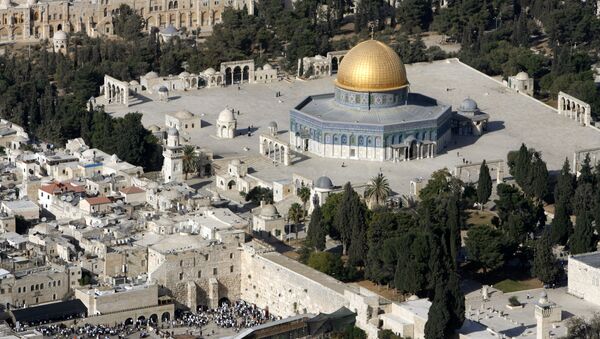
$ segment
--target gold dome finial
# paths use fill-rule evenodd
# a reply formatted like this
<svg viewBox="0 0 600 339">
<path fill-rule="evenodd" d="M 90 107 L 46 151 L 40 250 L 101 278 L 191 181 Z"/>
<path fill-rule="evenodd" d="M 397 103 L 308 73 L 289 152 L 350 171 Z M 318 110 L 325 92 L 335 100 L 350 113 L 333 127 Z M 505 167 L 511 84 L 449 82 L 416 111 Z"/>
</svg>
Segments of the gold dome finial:
<svg viewBox="0 0 600 339">
<path fill-rule="evenodd" d="M 407 79 L 405 67 L 397 53 L 384 43 L 376 40 L 368 40 L 358 44 L 347 53 L 342 60 L 339 66 L 338 74 L 335 83 L 340 88 L 352 91 L 367 92 L 390 91 L 408 87 L 409 83 Z"/>
</svg>

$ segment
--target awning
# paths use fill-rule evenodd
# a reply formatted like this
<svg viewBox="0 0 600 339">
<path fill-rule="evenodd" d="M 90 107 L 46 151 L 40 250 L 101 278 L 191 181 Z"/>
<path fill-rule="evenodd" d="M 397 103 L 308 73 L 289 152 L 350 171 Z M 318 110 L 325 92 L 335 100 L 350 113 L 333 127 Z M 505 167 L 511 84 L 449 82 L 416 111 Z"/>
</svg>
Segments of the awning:
<svg viewBox="0 0 600 339">
<path fill-rule="evenodd" d="M 79 300 L 69 300 L 55 303 L 21 309 L 12 310 L 15 320 L 16 321 L 22 323 L 34 323 L 60 321 L 71 318 L 85 317 L 87 313 L 87 309 L 83 303 Z"/>
</svg>

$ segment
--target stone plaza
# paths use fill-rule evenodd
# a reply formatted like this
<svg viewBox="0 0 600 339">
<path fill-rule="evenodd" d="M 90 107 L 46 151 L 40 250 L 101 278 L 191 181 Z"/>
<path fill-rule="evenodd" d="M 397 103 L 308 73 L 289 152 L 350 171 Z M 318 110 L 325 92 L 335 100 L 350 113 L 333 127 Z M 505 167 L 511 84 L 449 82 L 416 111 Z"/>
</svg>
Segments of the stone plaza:
<svg viewBox="0 0 600 339">
<path fill-rule="evenodd" d="M 487 134 L 480 138 L 469 136 L 455 136 L 452 142 L 445 150 L 439 149 L 437 157 L 407 162 L 368 162 L 352 160 L 322 158 L 308 153 L 293 153 L 291 166 L 276 164 L 259 155 L 259 134 L 268 134 L 270 122 L 276 122 L 279 127 L 278 140 L 289 141 L 289 111 L 309 95 L 332 92 L 334 76 L 307 81 L 299 80 L 286 80 L 265 84 L 245 84 L 240 87 L 211 88 L 178 93 L 167 102 L 145 102 L 129 107 L 106 105 L 106 111 L 116 116 L 136 111 L 144 114 L 142 120 L 145 126 L 164 125 L 166 113 L 187 110 L 201 117 L 207 125 L 191 136 L 190 143 L 210 149 L 222 159 L 240 158 L 252 168 L 255 176 L 269 182 L 289 178 L 295 173 L 314 180 L 323 175 L 329 176 L 337 186 L 349 181 L 358 186 L 365 183 L 380 171 L 387 177 L 393 190 L 401 195 L 409 192 L 410 180 L 421 177 L 426 179 L 434 171 L 445 167 L 451 170 L 465 161 L 476 163 L 483 160 L 505 159 L 507 152 L 517 149 L 522 143 L 541 152 L 550 170 L 558 170 L 566 158 L 570 159 L 577 150 L 599 147 L 600 143 L 600 131 L 592 127 L 585 127 L 565 116 L 560 116 L 557 110 L 537 100 L 506 87 L 501 83 L 475 70 L 454 58 L 430 63 L 419 63 L 406 66 L 407 76 L 411 81 L 411 90 L 437 99 L 439 104 L 451 105 L 455 110 L 466 97 L 476 101 L 481 111 L 490 115 Z M 236 112 L 238 137 L 225 140 L 216 137 L 216 122 L 219 113 L 227 107 Z M 251 126 L 251 137 L 247 132 Z"/>
</svg>

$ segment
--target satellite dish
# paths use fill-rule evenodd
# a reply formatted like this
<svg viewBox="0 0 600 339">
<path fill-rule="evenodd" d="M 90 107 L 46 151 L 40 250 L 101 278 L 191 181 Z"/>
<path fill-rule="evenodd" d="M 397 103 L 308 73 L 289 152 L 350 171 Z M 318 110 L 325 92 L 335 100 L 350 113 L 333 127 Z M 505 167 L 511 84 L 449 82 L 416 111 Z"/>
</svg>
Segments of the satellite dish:
<svg viewBox="0 0 600 339">
<path fill-rule="evenodd" d="M 46 222 L 48 220 L 46 219 L 48 218 L 45 217 L 41 218 L 42 223 L 43 222 Z"/>
</svg>

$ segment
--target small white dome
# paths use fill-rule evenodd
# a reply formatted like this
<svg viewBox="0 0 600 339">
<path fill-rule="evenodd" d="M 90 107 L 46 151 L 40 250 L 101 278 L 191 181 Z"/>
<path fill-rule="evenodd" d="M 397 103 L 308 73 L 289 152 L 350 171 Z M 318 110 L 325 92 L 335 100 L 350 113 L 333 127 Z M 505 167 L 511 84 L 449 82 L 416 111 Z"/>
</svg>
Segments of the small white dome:
<svg viewBox="0 0 600 339">
<path fill-rule="evenodd" d="M 218 121 L 223 122 L 232 122 L 236 120 L 232 111 L 227 108 L 225 109 L 219 113 L 218 120 Z"/>
<path fill-rule="evenodd" d="M 149 126 L 148 125 L 147 129 L 152 132 L 154 133 L 155 132 L 160 132 L 161 128 L 158 126 L 154 124 Z"/>
<path fill-rule="evenodd" d="M 316 60 L 323 60 L 324 58 L 324 57 L 320 55 L 317 55 L 313 58 Z"/>
<path fill-rule="evenodd" d="M 260 215 L 264 217 L 275 217 L 279 216 L 279 214 L 275 206 L 271 204 L 267 204 L 261 208 Z"/>
<path fill-rule="evenodd" d="M 179 77 L 186 77 L 190 76 L 190 73 L 189 73 L 185 71 L 183 73 L 182 71 L 179 75 Z"/>
<path fill-rule="evenodd" d="M 473 100 L 469 98 L 466 98 L 468 99 L 463 100 L 459 107 L 459 111 L 468 112 L 473 112 L 477 110 L 478 108 L 477 103 Z"/>
<path fill-rule="evenodd" d="M 129 82 L 129 85 L 134 86 L 138 86 L 139 84 L 139 82 L 135 80 L 133 80 Z"/>
<path fill-rule="evenodd" d="M 149 79 L 153 79 L 158 78 L 158 74 L 156 72 L 152 71 L 150 72 L 148 72 L 145 76 L 145 78 Z"/>
<path fill-rule="evenodd" d="M 264 70 L 272 70 L 272 66 L 270 64 L 266 63 L 263 67 Z"/>
<path fill-rule="evenodd" d="M 256 70 L 257 71 L 262 71 L 262 68 L 261 67 L 257 67 Z"/>
<path fill-rule="evenodd" d="M 56 32 L 55 32 L 53 36 L 53 40 L 65 40 L 67 39 L 67 35 L 64 31 L 60 30 Z"/>
<path fill-rule="evenodd" d="M 275 121 L 271 121 L 268 125 L 268 127 L 273 128 L 277 128 L 278 126 L 276 122 Z"/>
<path fill-rule="evenodd" d="M 238 166 L 242 163 L 241 162 L 239 159 L 233 159 L 230 163 L 231 165 Z"/>
<path fill-rule="evenodd" d="M 189 119 L 194 117 L 194 114 L 186 110 L 182 110 L 172 114 L 172 116 L 173 116 L 179 119 Z"/>
<path fill-rule="evenodd" d="M 530 79 L 528 73 L 521 71 L 523 72 L 520 72 L 515 76 L 516 80 L 522 81 Z"/>
<path fill-rule="evenodd" d="M 212 75 L 216 73 L 215 69 L 213 68 L 210 68 L 206 69 L 203 73 L 206 75 Z"/>
</svg>

